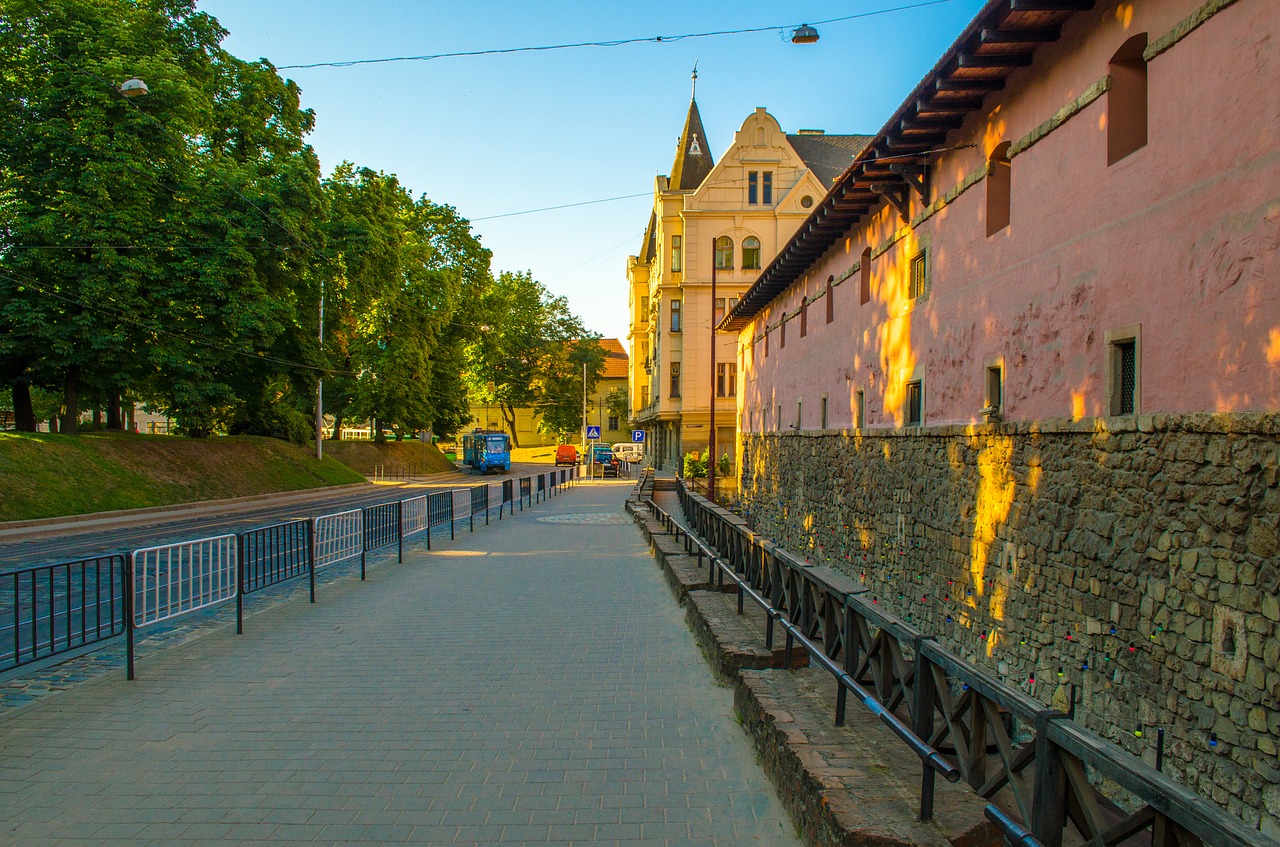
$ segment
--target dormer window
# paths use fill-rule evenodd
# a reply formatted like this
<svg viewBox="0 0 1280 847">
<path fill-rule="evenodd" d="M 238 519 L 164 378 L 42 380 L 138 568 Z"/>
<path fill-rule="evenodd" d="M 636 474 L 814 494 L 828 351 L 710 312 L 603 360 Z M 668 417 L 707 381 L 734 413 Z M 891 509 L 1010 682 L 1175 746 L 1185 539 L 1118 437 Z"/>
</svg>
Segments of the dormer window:
<svg viewBox="0 0 1280 847">
<path fill-rule="evenodd" d="M 701 155 L 702 153 L 696 134 L 691 134 L 691 139 L 688 151 L 688 155 Z"/>
</svg>

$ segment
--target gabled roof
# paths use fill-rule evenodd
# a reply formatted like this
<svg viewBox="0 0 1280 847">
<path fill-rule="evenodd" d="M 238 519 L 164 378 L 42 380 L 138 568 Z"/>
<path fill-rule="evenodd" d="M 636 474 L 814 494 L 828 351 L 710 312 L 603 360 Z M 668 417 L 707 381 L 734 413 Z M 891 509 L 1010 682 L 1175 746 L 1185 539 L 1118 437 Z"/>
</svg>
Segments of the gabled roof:
<svg viewBox="0 0 1280 847">
<path fill-rule="evenodd" d="M 711 171 L 714 164 L 695 99 L 692 98 L 683 131 L 680 138 L 675 160 L 670 173 L 669 190 L 692 190 L 697 188 Z"/>
<path fill-rule="evenodd" d="M 606 355 L 604 372 L 601 378 L 605 379 L 627 379 L 629 358 L 621 342 L 615 338 L 602 338 L 598 340 Z"/>
<path fill-rule="evenodd" d="M 855 155 L 861 151 L 873 137 L 869 135 L 829 135 L 813 132 L 802 132 L 798 134 L 789 134 L 785 136 L 796 153 L 825 188 L 829 188 L 833 183 L 850 165 Z"/>
<path fill-rule="evenodd" d="M 1019 68 L 1031 66 L 1036 48 L 1057 40 L 1066 21 L 1078 12 L 1091 10 L 1097 0 L 989 0 L 873 139 L 861 150 L 822 200 L 717 328 L 723 331 L 739 331 L 798 278 L 854 225 L 879 206 L 885 190 L 904 189 L 910 179 L 928 165 L 931 156 L 946 145 L 948 133 L 959 128 L 970 113 L 981 111 L 987 94 L 1002 90 L 1008 77 Z"/>
<path fill-rule="evenodd" d="M 639 262 L 646 263 L 652 261 L 656 252 L 656 212 L 651 212 L 651 216 L 645 231 L 641 248 L 638 254 Z"/>
</svg>

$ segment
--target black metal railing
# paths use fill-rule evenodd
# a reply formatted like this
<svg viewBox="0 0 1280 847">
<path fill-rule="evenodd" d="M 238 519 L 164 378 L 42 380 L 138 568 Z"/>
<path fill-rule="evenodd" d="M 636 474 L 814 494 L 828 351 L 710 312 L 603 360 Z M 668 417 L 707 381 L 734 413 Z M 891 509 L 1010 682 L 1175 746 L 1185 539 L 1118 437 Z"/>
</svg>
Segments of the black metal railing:
<svg viewBox="0 0 1280 847">
<path fill-rule="evenodd" d="M 246 595 L 307 573 L 312 568 L 312 523 L 308 519 L 283 523 L 246 531 L 240 534 L 239 557 L 241 568 L 240 591 Z"/>
<path fill-rule="evenodd" d="M 132 552 L 36 566 L 0 573 L 0 673 L 126 634 L 132 635 L 130 603 L 135 591 L 129 566 Z M 237 606 L 237 633 L 243 630 L 243 597 L 306 574 L 310 576 L 310 600 L 315 603 L 316 520 L 304 520 L 276 524 L 240 532 L 234 538 L 234 596 Z M 395 544 L 399 545 L 398 558 L 402 561 L 405 536 L 403 500 L 361 508 L 359 529 L 355 534 L 364 578 L 366 552 Z M 455 522 L 454 491 L 427 494 L 428 550 L 432 529 L 448 524 L 453 539 Z M 482 509 L 487 519 L 493 501 L 487 483 L 469 488 L 472 519 Z M 514 501 L 514 480 L 503 480 L 501 507 Z M 574 479 L 575 470 L 561 471 L 563 481 Z M 131 636 L 128 662 L 132 678 L 133 653 Z M 528 489 L 530 477 L 525 477 L 521 486 Z"/>
<path fill-rule="evenodd" d="M 525 500 L 528 499 L 531 506 L 532 504 L 532 492 L 531 477 L 526 476 L 519 479 L 520 508 L 523 510 Z"/>
<path fill-rule="evenodd" d="M 124 579 L 125 556 L 121 555 L 105 556 L 16 570 L 0 575 L 0 672 L 98 642 L 123 633 L 125 620 Z"/>
<path fill-rule="evenodd" d="M 687 489 L 681 482 L 678 490 L 687 528 L 647 500 L 669 531 L 684 539 L 685 549 L 707 557 L 713 568 L 739 585 L 739 612 L 745 595 L 772 609 L 765 639 L 771 646 L 773 615 L 821 666 L 861 687 L 875 706 L 894 716 L 930 749 L 941 752 L 978 795 L 990 801 L 1016 830 L 996 821 L 1010 839 L 1027 847 L 1061 847 L 1067 834 L 1100 845 L 1114 845 L 1145 832 L 1158 844 L 1203 844 L 1215 847 L 1278 846 L 1279 842 L 1253 830 L 1135 756 L 1078 725 L 1069 715 L 1049 708 L 944 647 L 936 639 L 863 597 L 860 584 L 848 575 L 808 564 L 750 530 L 744 520 Z M 837 722 L 842 718 L 843 688 L 858 694 L 838 675 Z M 1097 787 L 1098 776 L 1109 781 L 1107 793 Z M 922 784 L 922 815 L 924 798 L 932 789 Z"/>
</svg>

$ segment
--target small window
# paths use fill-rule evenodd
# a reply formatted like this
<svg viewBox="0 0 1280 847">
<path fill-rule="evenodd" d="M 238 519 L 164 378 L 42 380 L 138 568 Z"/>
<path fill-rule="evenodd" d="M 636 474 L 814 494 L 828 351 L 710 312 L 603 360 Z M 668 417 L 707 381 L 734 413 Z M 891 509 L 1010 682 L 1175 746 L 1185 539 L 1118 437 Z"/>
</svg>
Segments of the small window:
<svg viewBox="0 0 1280 847">
<path fill-rule="evenodd" d="M 927 251 L 922 250 L 913 257 L 910 264 L 910 285 L 909 298 L 913 300 L 927 298 L 930 292 L 930 288 L 927 263 Z"/>
<path fill-rule="evenodd" d="M 716 239 L 715 244 L 715 268 L 719 270 L 729 270 L 734 268 L 734 247 L 733 240 L 727 236 L 721 236 Z"/>
<path fill-rule="evenodd" d="M 834 315 L 834 304 L 833 297 L 834 275 L 828 277 L 829 278 L 826 284 L 826 323 L 833 323 Z"/>
<path fill-rule="evenodd" d="M 987 194 L 986 200 L 987 236 L 993 236 L 1010 225 L 1011 185 L 1011 166 L 1008 154 L 1010 142 L 1003 142 L 995 148 L 990 157 L 988 167 L 988 174 L 985 181 Z"/>
<path fill-rule="evenodd" d="M 1140 410 L 1141 371 L 1140 364 L 1140 339 L 1136 326 L 1107 333 L 1108 368 L 1107 393 L 1108 414 L 1113 416 L 1138 414 Z"/>
<path fill-rule="evenodd" d="M 610 414 L 608 420 L 608 429 L 616 431 L 620 428 L 619 423 L 619 419 L 616 415 Z"/>
<path fill-rule="evenodd" d="M 821 399 L 820 412 L 820 428 L 825 431 L 828 427 L 828 397 L 824 394 Z"/>
<path fill-rule="evenodd" d="M 906 426 L 913 427 L 923 426 L 923 383 L 919 380 L 914 380 L 906 383 L 906 392 L 904 416 Z"/>
<path fill-rule="evenodd" d="M 784 314 L 779 326 L 779 349 L 785 349 L 786 337 L 786 316 Z"/>
<path fill-rule="evenodd" d="M 865 394 L 863 390 L 857 390 L 855 394 L 854 406 L 855 420 L 854 419 L 855 428 L 860 429 L 865 428 Z"/>
<path fill-rule="evenodd" d="M 984 407 L 981 412 L 988 420 L 997 421 L 1001 419 L 1003 411 L 1003 368 L 1000 364 L 986 367 L 985 373 L 984 396 Z"/>
<path fill-rule="evenodd" d="M 796 415 L 794 425 L 794 429 L 799 430 L 802 428 L 802 401 L 798 399 L 796 409 Z"/>
<path fill-rule="evenodd" d="M 870 302 L 871 298 L 871 249 L 868 247 L 863 250 L 860 261 L 860 304 L 864 305 Z"/>
<path fill-rule="evenodd" d="M 803 195 L 800 199 L 799 203 L 802 208 L 807 209 L 811 208 L 814 203 L 813 197 L 810 195 Z"/>
<path fill-rule="evenodd" d="M 759 239 L 753 236 L 749 236 L 743 240 L 742 251 L 743 249 L 742 265 L 743 269 L 760 269 L 761 265 L 761 247 Z"/>
<path fill-rule="evenodd" d="M 678 299 L 672 299 L 670 309 L 670 331 L 673 333 L 679 333 L 682 329 L 682 301 Z"/>
<path fill-rule="evenodd" d="M 762 201 L 763 205 L 772 205 L 773 201 L 773 193 L 772 172 L 767 171 L 762 173 Z"/>
<path fill-rule="evenodd" d="M 682 272 L 682 238 L 679 234 L 671 236 L 671 269 L 673 273 L 678 273 Z"/>
<path fill-rule="evenodd" d="M 739 297 L 730 297 L 728 307 L 731 312 L 736 306 L 739 301 Z"/>
<path fill-rule="evenodd" d="M 648 296 L 641 296 L 641 306 L 639 318 L 639 322 L 643 324 L 648 323 L 649 319 L 650 300 Z"/>
<path fill-rule="evenodd" d="M 767 325 L 764 332 L 764 357 L 767 358 L 769 354 L 769 347 L 770 349 L 769 339 L 770 331 Z"/>
<path fill-rule="evenodd" d="M 754 205 L 758 204 L 759 173 L 751 170 L 748 174 L 748 204 Z"/>
<path fill-rule="evenodd" d="M 781 431 L 782 425 L 782 406 L 779 404 L 776 409 L 776 427 L 777 431 Z"/>
<path fill-rule="evenodd" d="M 737 364 L 733 363 L 717 363 L 717 374 L 716 397 L 736 397 Z"/>
<path fill-rule="evenodd" d="M 679 362 L 672 362 L 670 365 L 670 386 L 669 397 L 678 399 L 681 395 L 680 388 L 680 381 L 681 371 Z"/>
<path fill-rule="evenodd" d="M 1128 38 L 1112 58 L 1109 66 L 1110 83 L 1107 95 L 1107 143 L 1108 165 L 1114 164 L 1146 145 L 1148 138 L 1148 89 L 1147 66 L 1143 54 L 1147 45 L 1147 33 L 1141 33 Z"/>
<path fill-rule="evenodd" d="M 800 311 L 800 335 L 802 338 L 807 336 L 807 309 L 808 301 L 802 298 L 802 301 Z"/>
<path fill-rule="evenodd" d="M 726 302 L 725 298 L 716 298 L 714 304 L 714 324 L 718 324 L 724 318 L 725 312 Z"/>
</svg>

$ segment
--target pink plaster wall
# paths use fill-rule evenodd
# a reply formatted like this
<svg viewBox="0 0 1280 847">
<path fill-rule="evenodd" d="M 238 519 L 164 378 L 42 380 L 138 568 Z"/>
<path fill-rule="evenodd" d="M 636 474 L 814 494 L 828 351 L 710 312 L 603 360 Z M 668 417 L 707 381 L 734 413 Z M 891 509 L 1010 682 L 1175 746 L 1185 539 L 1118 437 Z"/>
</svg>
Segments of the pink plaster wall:
<svg viewBox="0 0 1280 847">
<path fill-rule="evenodd" d="M 872 302 L 860 306 L 857 272 L 834 288 L 835 320 L 828 325 L 822 298 L 808 307 L 808 335 L 801 339 L 798 317 L 788 320 L 786 349 L 773 329 L 767 359 L 757 337 L 763 329 L 857 263 L 864 245 L 876 250 L 903 224 L 896 211 L 883 207 L 868 216 L 739 336 L 742 423 L 747 431 L 760 431 L 762 407 L 782 405 L 784 430 L 803 399 L 803 429 L 818 429 L 821 395 L 829 397 L 828 428 L 852 426 L 854 391 L 865 390 L 867 426 L 900 426 L 904 382 L 911 373 L 925 380 L 925 424 L 980 422 L 985 364 L 1000 358 L 1005 366 L 1004 418 L 1018 420 L 1105 415 L 1106 331 L 1140 324 L 1140 413 L 1280 409 L 1280 58 L 1276 46 L 1280 23 L 1273 0 L 1238 0 L 1148 64 L 1148 145 L 1108 168 L 1106 146 L 1106 94 L 1012 160 L 1011 226 L 989 238 L 985 230 L 986 184 L 981 181 L 872 262 Z M 937 159 L 932 194 L 937 199 L 980 168 L 997 143 L 1020 138 L 1107 75 L 1110 57 L 1129 36 L 1145 31 L 1154 42 L 1202 5 L 1198 0 L 1155 0 L 1138 4 L 1107 3 L 1068 22 L 1060 41 L 1037 51 L 1033 67 L 1021 70 L 946 142 L 976 146 Z M 906 265 L 922 244 L 930 251 L 932 294 L 909 309 L 905 301 Z"/>
</svg>

